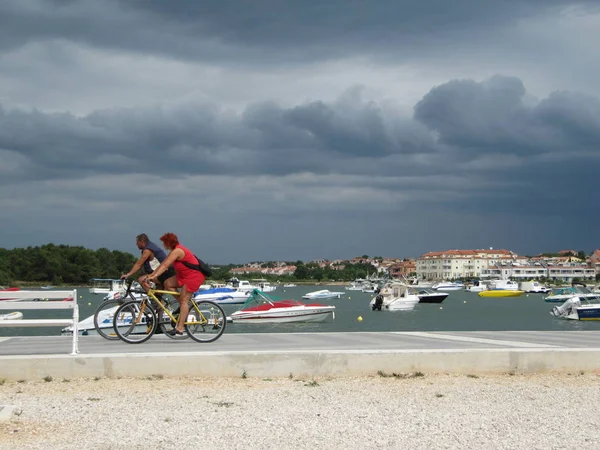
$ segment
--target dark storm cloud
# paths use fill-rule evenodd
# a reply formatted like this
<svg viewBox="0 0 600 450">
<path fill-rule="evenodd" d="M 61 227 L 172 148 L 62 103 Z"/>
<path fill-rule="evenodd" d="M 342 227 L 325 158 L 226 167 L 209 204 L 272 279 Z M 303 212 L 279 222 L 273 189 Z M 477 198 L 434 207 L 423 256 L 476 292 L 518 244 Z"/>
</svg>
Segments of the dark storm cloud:
<svg viewBox="0 0 600 450">
<path fill-rule="evenodd" d="M 361 185 L 410 197 L 422 203 L 436 204 L 446 202 L 469 210 L 494 208 L 519 209 L 525 192 L 537 199 L 536 203 L 520 209 L 538 213 L 552 206 L 553 201 L 574 196 L 573 205 L 594 201 L 592 178 L 600 157 L 600 102 L 595 98 L 567 92 L 557 92 L 536 103 L 525 102 L 526 90 L 519 78 L 496 76 L 480 83 L 469 80 L 452 81 L 432 89 L 415 107 L 414 120 L 373 102 L 363 101 L 356 89 L 351 89 L 336 102 L 317 101 L 285 108 L 271 102 L 251 105 L 240 115 L 206 104 L 161 108 L 103 110 L 81 117 L 65 114 L 49 114 L 36 111 L 0 110 L 0 148 L 4 159 L 10 162 L 12 169 L 0 182 L 7 184 L 28 179 L 59 178 L 70 172 L 81 178 L 94 174 L 137 173 L 155 175 L 158 166 L 162 176 L 195 175 L 259 176 L 309 173 L 361 176 Z M 343 181 L 335 180 L 334 184 L 344 188 Z"/>
<path fill-rule="evenodd" d="M 250 174 L 281 174 L 307 171 L 318 172 L 334 170 L 344 158 L 378 158 L 385 155 L 431 152 L 434 143 L 421 125 L 411 124 L 407 118 L 397 117 L 372 102 L 363 102 L 355 93 L 330 104 L 315 102 L 290 108 L 283 108 L 273 103 L 256 104 L 249 107 L 240 115 L 220 110 L 213 105 L 203 104 L 170 108 L 100 110 L 84 117 L 28 111 L 0 109 L 0 148 L 19 155 L 39 167 L 39 171 L 26 170 L 18 176 L 43 177 L 58 176 L 68 169 L 76 169 L 80 175 L 103 171 L 136 172 L 151 172 L 157 163 L 165 173 Z"/>
<path fill-rule="evenodd" d="M 142 0 L 124 2 L 113 0 L 52 1 L 34 0 L 11 0 L 0 3 L 0 46 L 11 49 L 36 40 L 65 39 L 100 47 L 164 54 L 170 57 L 223 61 L 229 59 L 228 64 L 251 63 L 260 60 L 289 61 L 338 57 L 360 54 L 399 56 L 408 54 L 417 55 L 431 44 L 441 47 L 492 35 L 502 26 L 562 8 L 577 5 L 591 8 L 598 4 L 591 0 L 574 2 L 567 0 L 524 0 L 505 2 L 493 0 L 471 0 L 414 2 L 406 0 L 388 1 L 338 0 L 298 2 L 293 0 L 260 2 L 230 1 L 209 2 L 189 0 L 173 2 Z"/>
<path fill-rule="evenodd" d="M 415 107 L 415 118 L 437 133 L 440 141 L 466 152 L 483 153 L 520 154 L 524 155 L 581 150 L 597 152 L 600 144 L 600 101 L 592 97 L 569 92 L 556 92 L 532 106 L 523 101 L 526 93 L 523 83 L 518 78 L 497 76 L 481 83 L 470 80 L 452 81 L 432 89 Z"/>
</svg>

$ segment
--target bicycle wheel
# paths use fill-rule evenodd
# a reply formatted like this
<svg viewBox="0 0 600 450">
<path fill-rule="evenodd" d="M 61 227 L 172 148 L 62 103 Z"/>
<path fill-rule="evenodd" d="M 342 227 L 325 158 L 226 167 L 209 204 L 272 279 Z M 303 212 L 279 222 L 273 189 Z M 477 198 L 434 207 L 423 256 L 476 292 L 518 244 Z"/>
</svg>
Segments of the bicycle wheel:
<svg viewBox="0 0 600 450">
<path fill-rule="evenodd" d="M 224 332 L 226 325 L 226 316 L 222 308 L 216 303 L 209 301 L 192 301 L 185 327 L 187 334 L 194 340 L 201 343 L 208 343 L 217 340 Z"/>
<path fill-rule="evenodd" d="M 157 314 L 159 318 L 158 324 L 158 328 L 169 338 L 175 340 L 184 340 L 189 338 L 189 336 L 186 332 L 182 335 L 172 335 L 167 333 L 175 327 L 176 323 L 162 310 L 157 310 Z M 170 301 L 166 301 L 165 304 L 166 307 L 174 317 L 177 320 L 179 316 L 179 303 L 175 300 Z"/>
<path fill-rule="evenodd" d="M 119 338 L 116 334 L 113 325 L 113 320 L 118 307 L 123 303 L 122 299 L 113 299 L 109 300 L 106 300 L 98 306 L 94 314 L 94 326 L 97 333 L 104 338 L 108 340 L 118 340 Z"/>
<path fill-rule="evenodd" d="M 120 339 L 128 343 L 135 344 L 141 343 L 146 341 L 155 333 L 157 326 L 157 321 L 156 314 L 151 306 L 145 301 L 140 302 L 130 301 L 121 305 L 116 311 L 113 324 L 115 332 Z"/>
</svg>

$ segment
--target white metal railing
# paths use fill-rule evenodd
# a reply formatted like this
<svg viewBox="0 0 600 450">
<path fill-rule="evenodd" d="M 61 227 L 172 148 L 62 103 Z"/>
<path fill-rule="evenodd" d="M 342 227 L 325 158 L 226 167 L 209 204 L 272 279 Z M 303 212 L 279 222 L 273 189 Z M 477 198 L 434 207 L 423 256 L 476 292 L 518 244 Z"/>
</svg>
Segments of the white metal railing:
<svg viewBox="0 0 600 450">
<path fill-rule="evenodd" d="M 60 326 L 64 327 L 69 326 L 73 327 L 72 355 L 78 354 L 78 333 L 79 313 L 77 299 L 77 289 L 70 291 L 28 291 L 24 290 L 11 292 L 11 297 L 19 299 L 39 299 L 36 301 L 0 301 L 0 310 L 30 310 L 73 309 L 73 314 L 71 319 L 32 319 L 10 320 L 0 320 L 0 327 L 23 327 Z M 59 299 L 63 300 L 70 298 L 73 300 L 55 301 Z"/>
</svg>

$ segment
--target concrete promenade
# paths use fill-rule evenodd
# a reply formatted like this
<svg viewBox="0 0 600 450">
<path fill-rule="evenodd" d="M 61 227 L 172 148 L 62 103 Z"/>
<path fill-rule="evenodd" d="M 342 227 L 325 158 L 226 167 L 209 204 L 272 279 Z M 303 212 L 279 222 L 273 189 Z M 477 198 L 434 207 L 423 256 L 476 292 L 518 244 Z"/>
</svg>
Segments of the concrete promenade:
<svg viewBox="0 0 600 450">
<path fill-rule="evenodd" d="M 600 331 L 480 331 L 476 332 L 373 332 L 333 333 L 226 333 L 215 343 L 201 344 L 189 340 L 177 342 L 159 334 L 144 344 L 132 345 L 117 341 L 107 341 L 98 336 L 82 336 L 79 342 L 80 353 L 76 356 L 69 355 L 72 338 L 59 336 L 19 337 L 0 337 L 0 380 L 39 380 L 45 377 L 61 378 L 170 376 L 253 377 L 311 376 L 355 376 L 374 375 L 381 371 L 387 373 L 455 373 L 466 374 L 499 373 L 600 372 Z"/>
</svg>

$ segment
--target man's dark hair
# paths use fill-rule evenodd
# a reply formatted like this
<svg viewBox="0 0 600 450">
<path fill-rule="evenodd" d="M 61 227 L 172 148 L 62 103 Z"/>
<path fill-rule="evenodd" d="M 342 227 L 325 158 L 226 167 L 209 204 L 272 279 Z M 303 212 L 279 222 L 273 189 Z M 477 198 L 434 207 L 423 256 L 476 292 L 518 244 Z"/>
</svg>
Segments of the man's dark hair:
<svg viewBox="0 0 600 450">
<path fill-rule="evenodd" d="M 136 237 L 136 241 L 138 241 L 144 243 L 148 243 L 149 239 L 147 235 L 143 233 L 141 234 L 140 234 Z"/>
</svg>

